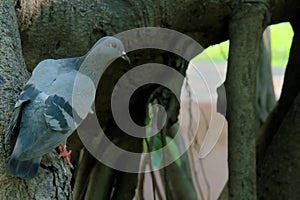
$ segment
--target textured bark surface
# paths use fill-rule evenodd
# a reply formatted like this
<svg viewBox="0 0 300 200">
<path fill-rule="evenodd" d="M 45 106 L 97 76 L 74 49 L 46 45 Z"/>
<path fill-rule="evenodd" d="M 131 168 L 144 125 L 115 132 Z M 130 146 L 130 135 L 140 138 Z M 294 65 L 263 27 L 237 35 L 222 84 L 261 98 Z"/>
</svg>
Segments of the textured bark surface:
<svg viewBox="0 0 300 200">
<path fill-rule="evenodd" d="M 253 4 L 260 6 L 262 1 L 247 1 L 247 5 L 250 9 L 250 14 L 236 6 L 241 2 L 237 0 L 206 1 L 200 0 L 189 0 L 185 1 L 173 0 L 167 0 L 154 2 L 149 0 L 133 1 L 89 0 L 85 1 L 71 0 L 41 0 L 37 1 L 15 0 L 15 5 L 25 61 L 28 69 L 32 70 L 37 63 L 46 58 L 58 58 L 79 56 L 85 54 L 95 41 L 104 35 L 110 35 L 133 28 L 148 26 L 156 26 L 165 27 L 179 31 L 192 37 L 204 47 L 220 42 L 228 38 L 228 27 L 230 27 L 231 46 L 237 49 L 231 48 L 227 85 L 229 90 L 229 114 L 231 138 L 234 145 L 231 148 L 230 161 L 233 165 L 230 178 L 232 182 L 230 194 L 234 198 L 254 199 L 255 185 L 255 161 L 254 138 L 256 125 L 254 100 L 255 92 L 251 84 L 255 85 L 256 62 L 258 58 L 259 40 L 264 26 L 265 10 L 257 9 Z M 1 104 L 0 125 L 1 137 L 3 137 L 13 105 L 14 100 L 27 77 L 23 64 L 12 2 L 7 0 L 1 0 L 0 5 L 1 16 L 0 47 L 0 73 Z M 71 198 L 69 182 L 70 174 L 62 161 L 53 161 L 54 153 L 44 159 L 40 172 L 40 178 L 25 182 L 5 176 L 4 172 L 6 160 L 1 160 L 1 194 L 4 199 L 8 197 L 23 199 L 65 199 Z M 271 16 L 271 24 L 289 20 L 298 14 L 300 7 L 300 2 L 296 0 L 268 0 Z M 98 178 L 106 176 L 103 180 L 111 181 L 111 177 L 119 174 L 110 169 L 105 169 L 99 175 L 98 168 L 106 168 L 93 162 L 93 171 L 80 176 L 84 178 L 89 175 Z M 122 70 L 112 70 L 104 81 L 103 86 L 111 85 L 123 74 Z M 166 57 L 161 56 L 145 58 L 141 53 L 134 62 L 138 64 L 148 61 L 158 61 L 164 64 Z M 97 108 L 102 111 L 103 123 L 109 128 L 111 115 L 106 107 L 108 103 Z M 93 186 L 98 185 L 98 181 L 94 180 L 90 184 L 82 187 L 75 184 L 75 188 L 85 191 L 90 190 L 86 195 L 93 195 Z M 145 103 L 144 99 L 136 98 L 137 108 L 143 110 Z M 128 186 L 131 190 L 128 198 L 132 196 L 132 190 L 137 181 L 132 181 Z M 136 112 L 136 119 L 143 120 L 145 113 Z M 110 131 L 115 139 L 123 139 L 118 136 L 118 131 Z M 98 192 L 105 197 L 110 196 L 106 189 Z M 133 145 L 135 141 L 130 139 L 125 146 Z M 8 155 L 1 145 L 0 150 L 3 155 Z M 182 65 L 181 73 L 185 74 L 186 65 Z M 134 150 L 140 152 L 139 144 Z M 176 116 L 172 116 L 172 122 L 176 121 Z M 133 180 L 137 177 L 133 175 L 129 178 Z M 109 183 L 105 188 L 112 188 Z M 122 174 L 123 178 L 129 174 Z M 126 191 L 120 187 L 120 191 Z"/>
<path fill-rule="evenodd" d="M 228 21 L 232 12 L 232 8 L 240 2 L 237 0 L 224 0 L 220 1 L 210 0 L 206 1 L 198 0 L 188 0 L 184 1 L 176 0 L 167 0 L 154 2 L 149 0 L 134 1 L 134 0 L 121 1 L 99 0 L 89 0 L 85 1 L 71 0 L 67 1 L 57 0 L 41 0 L 37 1 L 15 0 L 20 31 L 23 44 L 24 55 L 28 69 L 31 69 L 40 61 L 46 58 L 51 58 L 72 57 L 82 55 L 86 52 L 97 39 L 104 35 L 112 35 L 116 33 L 134 28 L 148 26 L 157 26 L 164 27 L 179 31 L 192 37 L 200 43 L 203 47 L 223 41 L 228 38 Z M 295 0 L 269 0 L 271 15 L 271 23 L 277 23 L 288 20 L 292 17 L 295 16 L 300 8 L 300 2 Z"/>
<path fill-rule="evenodd" d="M 229 137 L 229 195 L 230 199 L 256 199 L 256 180 L 255 143 L 256 133 L 258 126 L 256 114 L 256 77 L 261 40 L 263 31 L 267 25 L 268 15 L 266 7 L 262 4 L 242 4 L 237 7 L 229 26 L 230 45 L 228 67 L 227 75 L 225 83 L 228 106 L 227 114 Z"/>
<path fill-rule="evenodd" d="M 257 70 L 256 95 L 256 111 L 260 121 L 262 124 L 266 119 L 266 118 L 270 113 L 276 102 L 273 84 L 272 79 L 271 62 L 270 39 L 270 28 L 267 28 L 263 34 L 263 39 L 261 42 Z M 228 183 L 224 187 L 219 199 L 220 200 L 225 200 L 229 198 Z M 262 151 L 257 149 L 263 144 L 257 146 L 256 156 L 260 158 L 261 157 L 260 152 Z M 259 140 L 260 134 L 257 134 L 256 138 L 258 142 Z"/>
<path fill-rule="evenodd" d="M 10 153 L 13 147 L 8 145 L 4 146 L 4 136 L 13 110 L 13 106 L 18 95 L 25 82 L 29 76 L 26 70 L 21 50 L 21 45 L 13 2 L 9 0 L 0 1 L 0 62 L 0 112 L 0 151 L 1 155 L 0 164 L 0 199 L 71 199 L 71 189 L 69 184 L 70 178 L 70 173 L 68 169 L 65 165 L 64 161 L 57 161 L 57 156 L 54 152 L 48 155 L 43 159 L 38 177 L 29 181 L 24 181 L 17 178 L 14 178 L 5 174 L 6 165 Z"/>
<path fill-rule="evenodd" d="M 300 78 L 300 72 L 299 68 L 300 62 L 299 55 L 300 33 L 299 22 L 295 20 L 291 21 L 294 32 L 294 36 L 289 59 L 286 71 L 282 93 L 280 98 L 276 107 L 270 115 L 263 129 L 265 133 L 258 141 L 258 150 L 260 151 L 258 157 L 258 196 L 261 198 L 297 199 L 298 199 L 300 192 L 297 186 L 299 183 L 299 172 L 300 168 L 299 163 L 299 135 L 300 131 L 299 122 L 300 105 L 299 107 L 300 98 L 299 94 L 300 90 L 300 86 L 299 82 Z"/>
<path fill-rule="evenodd" d="M 300 131 L 299 120 L 300 122 L 300 96 L 298 92 L 298 96 L 295 100 L 292 106 L 286 116 L 282 122 L 280 127 L 278 131 L 274 137 L 266 152 L 263 164 L 259 165 L 260 178 L 258 180 L 258 195 L 259 199 L 298 199 L 300 194 L 299 184 L 300 176 L 299 172 L 300 168 L 300 162 L 299 164 L 300 156 L 300 150 L 299 145 L 300 139 L 299 135 Z"/>
<path fill-rule="evenodd" d="M 1 183 L 0 198 L 3 199 L 8 199 L 6 198 L 14 199 L 14 195 L 17 198 L 26 197 L 27 193 L 24 189 L 25 183 L 20 183 L 16 180 L 12 181 L 10 177 L 5 174 L 6 164 L 8 160 L 9 152 L 5 149 L 4 142 L 4 138 L 13 108 L 14 103 L 13 99 L 16 99 L 19 91 L 28 76 L 25 69 L 24 61 L 22 56 L 20 42 L 13 3 L 12 1 L 0 1 L 0 43 L 0 73 L 0 103 L 0 134 L 0 151 L 1 155 L 0 165 Z M 14 187 L 16 183 L 18 187 Z"/>
<path fill-rule="evenodd" d="M 227 17 L 231 10 L 230 6 L 236 1 L 222 1 L 218 3 L 214 1 L 208 1 L 206 2 L 189 0 L 183 2 L 178 0 L 153 2 L 148 0 L 136 1 L 130 0 L 126 1 L 94 0 L 81 1 L 73 0 L 69 1 L 47 0 L 37 1 L 17 0 L 17 11 L 20 27 L 20 31 L 23 44 L 24 55 L 28 68 L 32 69 L 39 61 L 49 57 L 54 58 L 83 55 L 97 39 L 104 35 L 111 35 L 134 28 L 149 26 L 157 26 L 170 28 L 188 34 L 200 42 L 204 46 L 222 41 L 226 38 L 226 32 Z"/>
<path fill-rule="evenodd" d="M 298 28 L 299 30 L 299 26 L 296 21 L 292 21 L 292 26 L 294 30 L 294 36 L 292 45 L 290 51 L 289 62 L 288 60 L 287 68 L 285 73 L 284 82 L 281 95 L 279 100 L 276 106 L 272 111 L 272 112 L 268 117 L 266 121 L 260 131 L 257 140 L 257 159 L 258 165 L 264 162 L 264 157 L 265 151 L 269 146 L 272 141 L 272 139 L 276 134 L 281 125 L 281 124 L 295 99 L 300 89 L 299 81 L 300 73 L 299 67 L 300 63 L 300 58 L 299 60 L 298 52 L 300 51 L 299 46 L 300 40 L 299 33 Z"/>
</svg>

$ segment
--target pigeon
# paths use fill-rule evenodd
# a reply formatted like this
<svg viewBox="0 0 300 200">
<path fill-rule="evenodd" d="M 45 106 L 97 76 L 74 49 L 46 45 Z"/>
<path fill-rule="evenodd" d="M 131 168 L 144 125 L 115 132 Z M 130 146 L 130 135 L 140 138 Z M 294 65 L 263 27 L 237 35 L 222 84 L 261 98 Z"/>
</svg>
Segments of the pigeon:
<svg viewBox="0 0 300 200">
<path fill-rule="evenodd" d="M 120 57 L 129 61 L 129 59 L 125 52 L 123 43 L 119 39 L 110 36 L 106 36 L 97 41 L 87 54 L 81 57 L 61 59 L 48 59 L 39 63 L 33 71 L 31 77 L 25 85 L 15 105 L 15 108 L 6 134 L 5 141 L 7 144 L 11 139 L 13 134 L 18 134 L 14 148 L 7 165 L 7 173 L 13 176 L 23 179 L 31 179 L 37 176 L 42 156 L 57 147 L 60 152 L 59 157 L 65 157 L 70 167 L 72 167 L 69 157 L 71 151 L 66 151 L 66 140 L 87 116 L 88 114 L 93 112 L 92 107 L 95 97 L 97 85 L 101 74 L 110 62 Z"/>
</svg>

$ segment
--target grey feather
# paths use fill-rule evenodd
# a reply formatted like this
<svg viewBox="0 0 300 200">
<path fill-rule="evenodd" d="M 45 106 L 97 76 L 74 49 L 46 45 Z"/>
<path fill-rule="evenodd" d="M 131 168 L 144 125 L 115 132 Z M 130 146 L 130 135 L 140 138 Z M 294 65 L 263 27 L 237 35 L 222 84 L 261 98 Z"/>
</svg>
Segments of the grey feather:
<svg viewBox="0 0 300 200">
<path fill-rule="evenodd" d="M 15 109 L 12 115 L 11 120 L 9 124 L 8 129 L 6 133 L 4 143 L 7 144 L 10 142 L 12 137 L 15 133 L 16 126 L 18 125 L 19 121 L 20 114 L 22 110 L 20 106 L 16 108 Z"/>
<path fill-rule="evenodd" d="M 112 37 L 107 37 L 104 39 L 100 39 L 91 49 L 88 54 L 82 57 L 55 60 L 51 59 L 45 60 L 38 64 L 20 95 L 19 99 L 16 104 L 6 137 L 8 141 L 13 133 L 18 133 L 18 137 L 7 167 L 7 172 L 12 175 L 25 179 L 30 179 L 37 175 L 41 157 L 59 145 L 66 142 L 67 139 L 92 109 L 91 108 L 95 97 L 96 89 L 96 84 L 99 78 L 98 75 L 104 68 L 109 61 L 122 56 L 124 52 L 124 47 L 120 40 Z"/>
<path fill-rule="evenodd" d="M 11 139 L 12 135 L 14 135 L 16 126 L 18 125 L 20 121 L 20 117 L 22 109 L 22 104 L 29 101 L 31 99 L 33 99 L 38 95 L 39 91 L 35 89 L 34 85 L 33 84 L 29 84 L 27 85 L 26 85 L 21 93 L 19 98 L 15 105 L 15 109 L 14 111 L 8 127 L 8 130 L 5 136 L 5 143 L 8 143 Z"/>
<path fill-rule="evenodd" d="M 78 114 L 75 109 L 73 109 L 69 102 L 68 102 L 62 97 L 60 97 L 56 95 L 52 95 L 47 98 L 45 102 L 46 106 L 45 110 L 44 115 L 48 124 L 53 130 L 62 131 L 67 130 L 74 126 L 75 126 L 74 121 L 76 124 L 76 119 L 78 125 L 82 120 L 82 119 Z M 71 121 L 66 120 L 69 118 L 73 118 L 72 119 Z"/>
<path fill-rule="evenodd" d="M 37 176 L 38 170 L 40 164 L 41 158 L 37 158 L 29 160 L 20 161 L 14 157 L 12 157 L 9 161 L 7 168 L 7 172 L 23 179 L 29 179 L 33 178 Z"/>
</svg>

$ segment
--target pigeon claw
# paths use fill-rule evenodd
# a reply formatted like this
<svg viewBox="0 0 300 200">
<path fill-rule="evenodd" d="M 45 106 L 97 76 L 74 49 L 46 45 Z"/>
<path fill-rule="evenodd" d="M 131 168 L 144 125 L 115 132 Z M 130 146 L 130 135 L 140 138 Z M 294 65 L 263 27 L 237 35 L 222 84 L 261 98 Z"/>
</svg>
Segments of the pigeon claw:
<svg viewBox="0 0 300 200">
<path fill-rule="evenodd" d="M 71 149 L 69 152 L 66 147 L 66 146 L 62 144 L 63 145 L 59 145 L 57 148 L 57 149 L 59 153 L 58 158 L 61 158 L 62 157 L 66 159 L 67 163 L 72 170 L 74 168 L 70 160 L 70 156 L 72 152 Z"/>
</svg>

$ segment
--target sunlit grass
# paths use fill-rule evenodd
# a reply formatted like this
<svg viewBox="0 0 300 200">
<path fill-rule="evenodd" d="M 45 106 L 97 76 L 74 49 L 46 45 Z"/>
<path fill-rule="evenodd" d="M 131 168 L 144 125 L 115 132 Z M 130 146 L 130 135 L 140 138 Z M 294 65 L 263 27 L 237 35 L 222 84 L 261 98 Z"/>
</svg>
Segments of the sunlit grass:
<svg viewBox="0 0 300 200">
<path fill-rule="evenodd" d="M 272 62 L 272 66 L 275 67 L 285 67 L 287 63 L 288 59 L 289 52 L 293 36 L 293 31 L 289 23 L 281 23 L 279 24 L 273 25 L 269 28 L 271 28 L 271 40 Z M 203 53 L 194 58 L 196 59 L 195 60 L 204 62 L 208 62 L 212 61 L 216 63 L 222 63 L 227 62 L 228 57 L 229 45 L 229 41 L 224 41 L 226 42 L 220 43 L 221 44 L 211 46 L 205 50 L 205 53 Z"/>
<path fill-rule="evenodd" d="M 196 57 L 194 58 L 198 61 L 208 62 L 212 61 L 218 63 L 222 63 L 227 62 L 228 56 L 229 46 L 229 42 L 228 40 L 226 41 L 216 45 L 213 45 L 209 47 L 202 53 Z"/>
<path fill-rule="evenodd" d="M 281 66 L 285 67 L 287 63 L 291 44 L 293 36 L 293 31 L 289 23 L 283 23 L 271 26 L 271 39 L 272 59 L 272 66 Z"/>
</svg>

